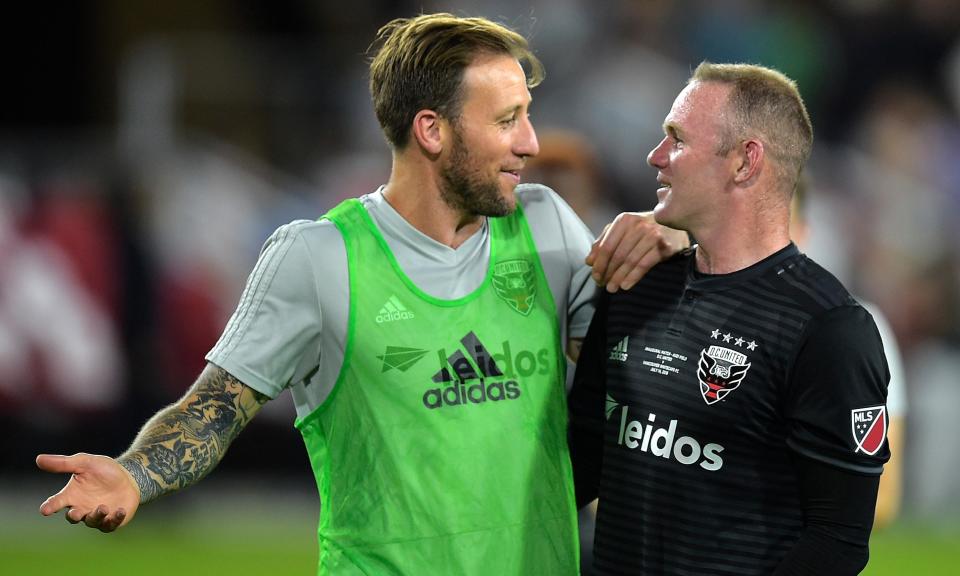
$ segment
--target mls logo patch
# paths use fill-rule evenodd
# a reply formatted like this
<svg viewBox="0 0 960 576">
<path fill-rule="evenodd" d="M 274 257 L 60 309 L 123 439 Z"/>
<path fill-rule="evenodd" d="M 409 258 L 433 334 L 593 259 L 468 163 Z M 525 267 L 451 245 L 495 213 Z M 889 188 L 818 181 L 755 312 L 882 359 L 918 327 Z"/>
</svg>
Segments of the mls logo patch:
<svg viewBox="0 0 960 576">
<path fill-rule="evenodd" d="M 876 406 L 851 410 L 851 420 L 853 440 L 856 446 L 855 452 L 862 452 L 868 455 L 873 455 L 882 447 L 886 437 L 887 427 L 886 406 Z"/>
<path fill-rule="evenodd" d="M 697 374 L 703 399 L 709 405 L 716 403 L 738 387 L 745 377 L 752 363 L 747 362 L 747 356 L 739 352 L 723 347 L 713 345 L 706 349 L 702 349 Z"/>
<path fill-rule="evenodd" d="M 520 314 L 527 316 L 532 309 L 536 294 L 536 269 L 529 261 L 521 259 L 498 262 L 494 267 L 492 281 L 496 294 Z"/>
</svg>

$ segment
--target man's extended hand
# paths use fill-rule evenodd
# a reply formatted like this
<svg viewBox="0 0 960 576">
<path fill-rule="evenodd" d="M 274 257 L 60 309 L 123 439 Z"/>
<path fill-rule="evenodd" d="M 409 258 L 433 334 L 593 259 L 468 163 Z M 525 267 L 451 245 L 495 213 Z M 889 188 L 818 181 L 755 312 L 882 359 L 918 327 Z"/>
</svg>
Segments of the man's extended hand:
<svg viewBox="0 0 960 576">
<path fill-rule="evenodd" d="M 132 476 L 114 459 L 104 456 L 80 453 L 72 456 L 41 454 L 36 459 L 37 466 L 43 470 L 55 473 L 72 473 L 71 478 L 60 492 L 48 498 L 40 507 L 40 513 L 46 517 L 68 508 L 65 516 L 68 522 L 74 524 L 82 522 L 89 527 L 98 529 L 104 532 L 110 532 L 130 521 L 133 517 L 140 503 L 139 490 Z"/>
<path fill-rule="evenodd" d="M 686 232 L 665 227 L 655 222 L 652 212 L 626 212 L 618 215 L 613 222 L 605 226 L 586 258 L 586 263 L 592 267 L 592 276 L 598 285 L 605 286 L 608 292 L 614 293 L 621 289 L 627 290 L 631 288 L 656 264 L 690 245 Z"/>
</svg>

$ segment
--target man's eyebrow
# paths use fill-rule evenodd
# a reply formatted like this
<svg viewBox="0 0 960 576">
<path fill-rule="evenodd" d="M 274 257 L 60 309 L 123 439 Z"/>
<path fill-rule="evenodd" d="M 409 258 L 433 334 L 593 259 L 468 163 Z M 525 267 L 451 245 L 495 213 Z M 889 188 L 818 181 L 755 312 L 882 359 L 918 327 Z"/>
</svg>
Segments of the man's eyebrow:
<svg viewBox="0 0 960 576">
<path fill-rule="evenodd" d="M 529 109 L 533 101 L 532 96 L 530 99 L 522 103 L 519 103 L 511 106 L 509 105 L 505 107 L 500 112 L 497 116 L 504 116 L 508 114 L 519 112 L 521 110 L 525 107 Z"/>
<path fill-rule="evenodd" d="M 663 123 L 663 129 L 664 133 L 673 138 L 678 138 L 680 135 L 680 131 L 679 127 L 675 124 L 670 122 Z"/>
</svg>

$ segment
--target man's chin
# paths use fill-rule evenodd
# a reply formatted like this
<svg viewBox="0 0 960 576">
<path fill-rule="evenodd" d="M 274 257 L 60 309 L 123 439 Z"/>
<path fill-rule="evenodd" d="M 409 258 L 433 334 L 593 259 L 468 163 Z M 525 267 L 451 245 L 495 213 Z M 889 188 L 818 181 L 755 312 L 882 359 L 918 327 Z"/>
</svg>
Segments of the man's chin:
<svg viewBox="0 0 960 576">
<path fill-rule="evenodd" d="M 484 215 L 490 217 L 503 217 L 508 216 L 514 213 L 516 209 L 516 202 L 511 202 L 509 203 L 504 203 L 497 207 L 493 207 L 487 211 Z"/>
<path fill-rule="evenodd" d="M 492 207 L 491 212 L 497 212 L 487 215 L 496 217 L 507 216 L 513 213 L 516 209 L 517 201 L 515 191 L 515 186 L 511 186 L 508 190 L 503 190 L 500 196 L 500 201 L 496 207 Z"/>
<path fill-rule="evenodd" d="M 654 220 L 659 224 L 672 227 L 669 223 L 670 217 L 667 209 L 664 203 L 661 201 L 654 207 L 653 212 Z"/>
</svg>

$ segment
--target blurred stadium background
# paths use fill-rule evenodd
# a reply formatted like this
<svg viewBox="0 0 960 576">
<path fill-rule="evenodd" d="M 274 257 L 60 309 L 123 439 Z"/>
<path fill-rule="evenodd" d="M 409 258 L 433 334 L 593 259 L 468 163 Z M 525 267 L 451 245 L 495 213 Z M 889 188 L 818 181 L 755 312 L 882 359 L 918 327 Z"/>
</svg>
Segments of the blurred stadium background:
<svg viewBox="0 0 960 576">
<path fill-rule="evenodd" d="M 659 140 L 661 121 L 691 69 L 701 60 L 755 62 L 776 66 L 799 81 L 818 134 L 810 170 L 811 254 L 887 314 L 904 354 L 908 403 L 906 441 L 895 448 L 905 461 L 903 514 L 893 526 L 875 533 L 868 574 L 942 574 L 955 570 L 960 537 L 960 426 L 960 172 L 960 10 L 957 0 L 735 0 L 370 1 L 366 2 L 227 0 L 150 2 L 101 1 L 23 4 L 2 26 L 4 92 L 0 109 L 0 507 L 0 572 L 7 574 L 305 574 L 314 571 L 317 499 L 288 396 L 273 402 L 236 443 L 220 468 L 200 486 L 142 509 L 133 525 L 110 537 L 38 515 L 37 506 L 65 480 L 36 472 L 32 461 L 38 452 L 118 454 L 153 411 L 178 397 L 193 380 L 233 308 L 264 239 L 277 225 L 295 218 L 316 218 L 340 200 L 371 191 L 389 175 L 389 155 L 368 102 L 365 51 L 380 24 L 394 17 L 441 10 L 499 19 L 527 35 L 548 69 L 547 81 L 534 91 L 533 115 L 547 159 L 558 158 L 574 167 L 552 182 L 594 229 L 622 209 L 649 209 L 655 201 L 654 172 L 645 165 L 646 152 Z"/>
</svg>

